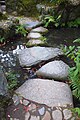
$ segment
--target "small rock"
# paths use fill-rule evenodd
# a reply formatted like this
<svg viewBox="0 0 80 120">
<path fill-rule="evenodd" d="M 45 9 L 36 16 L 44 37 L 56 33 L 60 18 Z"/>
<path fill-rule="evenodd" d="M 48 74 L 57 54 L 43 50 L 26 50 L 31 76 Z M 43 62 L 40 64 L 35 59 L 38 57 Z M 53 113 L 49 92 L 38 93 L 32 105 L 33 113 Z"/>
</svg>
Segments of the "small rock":
<svg viewBox="0 0 80 120">
<path fill-rule="evenodd" d="M 39 33 L 29 33 L 27 37 L 29 39 L 38 39 L 42 37 L 43 36 Z"/>
<path fill-rule="evenodd" d="M 49 112 L 47 110 L 42 120 L 51 120 L 51 117 Z"/>
<path fill-rule="evenodd" d="M 63 110 L 64 118 L 66 120 L 67 120 L 71 118 L 72 117 L 72 113 L 71 110 L 65 109 Z"/>
<path fill-rule="evenodd" d="M 29 110 L 31 111 L 32 110 L 36 110 L 36 105 L 32 103 L 29 105 Z"/>
<path fill-rule="evenodd" d="M 43 106 L 42 108 L 38 110 L 38 111 L 40 115 L 44 115 L 45 111 L 45 108 Z"/>
<path fill-rule="evenodd" d="M 14 105 L 18 105 L 20 102 L 21 99 L 22 101 L 22 97 L 20 96 L 16 96 L 18 95 L 14 94 L 12 100 L 13 98 Z"/>
<path fill-rule="evenodd" d="M 29 112 L 26 112 L 25 116 L 25 120 L 29 120 L 30 114 Z"/>
<path fill-rule="evenodd" d="M 40 117 L 39 116 L 35 117 L 37 116 L 31 116 L 30 120 L 40 120 Z"/>
<path fill-rule="evenodd" d="M 60 110 L 56 110 L 52 112 L 52 114 L 53 120 L 62 120 L 62 114 Z"/>
<path fill-rule="evenodd" d="M 42 33 L 47 33 L 48 31 L 49 30 L 43 27 L 38 27 L 36 28 L 31 30 L 31 32 L 35 32 Z"/>
<path fill-rule="evenodd" d="M 29 103 L 29 101 L 25 100 L 23 100 L 23 103 L 26 107 Z"/>
</svg>

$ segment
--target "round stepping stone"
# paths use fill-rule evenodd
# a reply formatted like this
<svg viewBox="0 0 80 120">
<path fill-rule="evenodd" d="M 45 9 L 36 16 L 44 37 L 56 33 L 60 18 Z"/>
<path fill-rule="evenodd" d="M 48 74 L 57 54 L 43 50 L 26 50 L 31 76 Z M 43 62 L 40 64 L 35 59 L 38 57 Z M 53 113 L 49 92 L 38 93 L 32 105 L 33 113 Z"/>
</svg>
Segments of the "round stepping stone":
<svg viewBox="0 0 80 120">
<path fill-rule="evenodd" d="M 37 39 L 31 39 L 27 42 L 26 46 L 32 46 L 39 45 L 43 45 L 44 43 L 44 41 Z"/>
<path fill-rule="evenodd" d="M 72 96 L 71 91 L 68 85 L 62 82 L 52 81 L 53 80 L 39 79 L 32 79 L 28 80 L 21 86 L 15 91 L 18 95 L 19 94 L 25 98 L 32 101 L 37 102 L 35 103 L 46 104 L 46 105 L 51 107 L 54 106 L 52 107 L 56 106 L 54 107 L 59 106 L 63 106 L 67 105 L 71 106 L 71 105 L 73 106 Z"/>
<path fill-rule="evenodd" d="M 42 120 L 51 120 L 51 117 L 49 112 L 47 110 Z"/>
<path fill-rule="evenodd" d="M 66 80 L 66 79 L 68 76 L 68 72 L 69 66 L 67 64 L 60 60 L 61 61 L 55 61 L 57 60 L 50 62 L 41 67 L 36 73 L 37 75 L 42 76 L 47 78 L 51 78 L 59 80 Z"/>
<path fill-rule="evenodd" d="M 43 36 L 39 33 L 32 33 L 30 32 L 27 37 L 29 39 L 38 39 L 42 37 Z"/>
<path fill-rule="evenodd" d="M 43 27 L 38 27 L 36 28 L 31 30 L 31 32 L 35 32 L 42 33 L 47 33 L 48 31 L 49 30 Z"/>
</svg>

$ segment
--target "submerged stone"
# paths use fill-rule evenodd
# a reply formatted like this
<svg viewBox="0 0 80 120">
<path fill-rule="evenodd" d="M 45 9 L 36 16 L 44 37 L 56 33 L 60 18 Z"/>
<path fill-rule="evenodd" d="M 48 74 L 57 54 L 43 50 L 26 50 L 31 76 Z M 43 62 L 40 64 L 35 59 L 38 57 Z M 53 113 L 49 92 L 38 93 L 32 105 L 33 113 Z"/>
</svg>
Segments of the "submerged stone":
<svg viewBox="0 0 80 120">
<path fill-rule="evenodd" d="M 47 78 L 51 78 L 59 80 L 66 80 L 68 77 L 68 72 L 69 66 L 67 64 L 60 60 L 61 61 L 55 61 L 57 60 L 50 62 L 41 67 L 36 73 L 37 75 L 42 76 Z"/>
<path fill-rule="evenodd" d="M 46 61 L 57 56 L 62 55 L 63 55 L 63 53 L 60 49 L 56 48 L 48 47 L 32 47 L 30 48 L 24 49 L 19 52 L 18 55 L 19 61 L 21 66 L 26 66 L 27 67 L 35 65 L 41 62 L 42 61 Z"/>
<path fill-rule="evenodd" d="M 71 106 L 71 105 L 73 106 L 72 96 L 71 91 L 68 85 L 62 82 L 52 81 L 54 80 L 39 79 L 32 79 L 28 80 L 20 87 L 14 92 L 18 94 L 19 94 L 25 98 L 32 101 L 42 104 L 45 104 L 50 107 L 59 106 L 64 107 L 66 105 Z"/>
</svg>

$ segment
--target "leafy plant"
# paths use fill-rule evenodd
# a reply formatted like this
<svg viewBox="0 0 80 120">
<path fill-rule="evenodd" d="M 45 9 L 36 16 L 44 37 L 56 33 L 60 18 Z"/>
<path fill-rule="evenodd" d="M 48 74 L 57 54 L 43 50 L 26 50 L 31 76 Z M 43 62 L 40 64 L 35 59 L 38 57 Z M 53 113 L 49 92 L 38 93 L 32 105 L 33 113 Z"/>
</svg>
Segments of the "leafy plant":
<svg viewBox="0 0 80 120">
<path fill-rule="evenodd" d="M 0 42 L 3 43 L 5 42 L 5 38 L 0 36 Z"/>
<path fill-rule="evenodd" d="M 75 96 L 79 99 L 80 99 L 80 46 L 70 46 L 66 48 L 65 54 L 69 57 L 74 60 L 75 66 L 70 68 L 69 71 L 69 76 L 71 83 L 73 94 Z M 75 42 L 80 42 L 80 39 L 76 39 L 76 40 L 73 41 Z"/>
<path fill-rule="evenodd" d="M 58 27 L 60 24 L 61 15 L 57 16 L 58 17 L 54 16 L 46 16 L 44 19 L 45 27 L 48 27 L 50 23 L 53 23 L 55 27 Z"/>
<path fill-rule="evenodd" d="M 19 34 L 23 35 L 25 37 L 28 32 L 27 31 L 24 27 L 23 25 L 20 25 L 16 26 L 16 33 Z"/>
<path fill-rule="evenodd" d="M 14 72 L 10 72 L 7 74 L 8 86 L 9 91 L 10 90 L 14 89 L 17 85 L 18 81 L 15 73 Z"/>
<path fill-rule="evenodd" d="M 80 108 L 76 107 L 77 108 L 72 108 L 71 110 L 73 113 L 78 115 L 78 118 L 80 118 Z"/>
</svg>

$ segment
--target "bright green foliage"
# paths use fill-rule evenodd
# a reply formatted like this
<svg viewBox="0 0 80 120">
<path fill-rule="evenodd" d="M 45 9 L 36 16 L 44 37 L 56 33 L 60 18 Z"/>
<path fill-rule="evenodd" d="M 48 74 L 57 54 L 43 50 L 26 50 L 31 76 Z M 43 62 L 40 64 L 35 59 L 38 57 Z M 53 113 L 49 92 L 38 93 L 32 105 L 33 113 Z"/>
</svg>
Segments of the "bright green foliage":
<svg viewBox="0 0 80 120">
<path fill-rule="evenodd" d="M 76 107 L 76 108 L 71 109 L 73 113 L 77 114 L 80 119 L 80 108 Z"/>
<path fill-rule="evenodd" d="M 16 75 L 14 72 L 9 72 L 7 75 L 8 84 L 8 88 L 9 90 L 13 90 L 17 85 L 18 83 Z"/>
<path fill-rule="evenodd" d="M 68 47 L 65 49 L 63 50 L 65 51 L 67 56 L 74 60 L 75 66 L 69 69 L 69 77 L 71 82 L 73 93 L 73 95 L 80 99 L 80 46 L 69 46 L 69 49 Z M 80 39 L 76 39 L 76 40 L 73 41 L 75 42 L 80 42 Z"/>
<path fill-rule="evenodd" d="M 17 26 L 16 27 L 16 33 L 19 34 L 23 35 L 25 37 L 28 32 L 27 33 L 27 29 L 26 31 L 23 25 L 19 25 Z"/>
<path fill-rule="evenodd" d="M 0 36 L 0 43 L 4 43 L 5 42 L 5 38 Z"/>
<path fill-rule="evenodd" d="M 60 24 L 61 15 L 60 15 L 56 17 L 54 16 L 46 16 L 44 19 L 45 27 L 48 27 L 50 23 L 53 23 L 55 27 L 58 27 Z"/>
<path fill-rule="evenodd" d="M 70 68 L 69 73 L 70 78 L 72 87 L 73 89 L 73 95 L 80 99 L 80 54 L 76 56 L 75 63 L 75 67 Z"/>
</svg>

